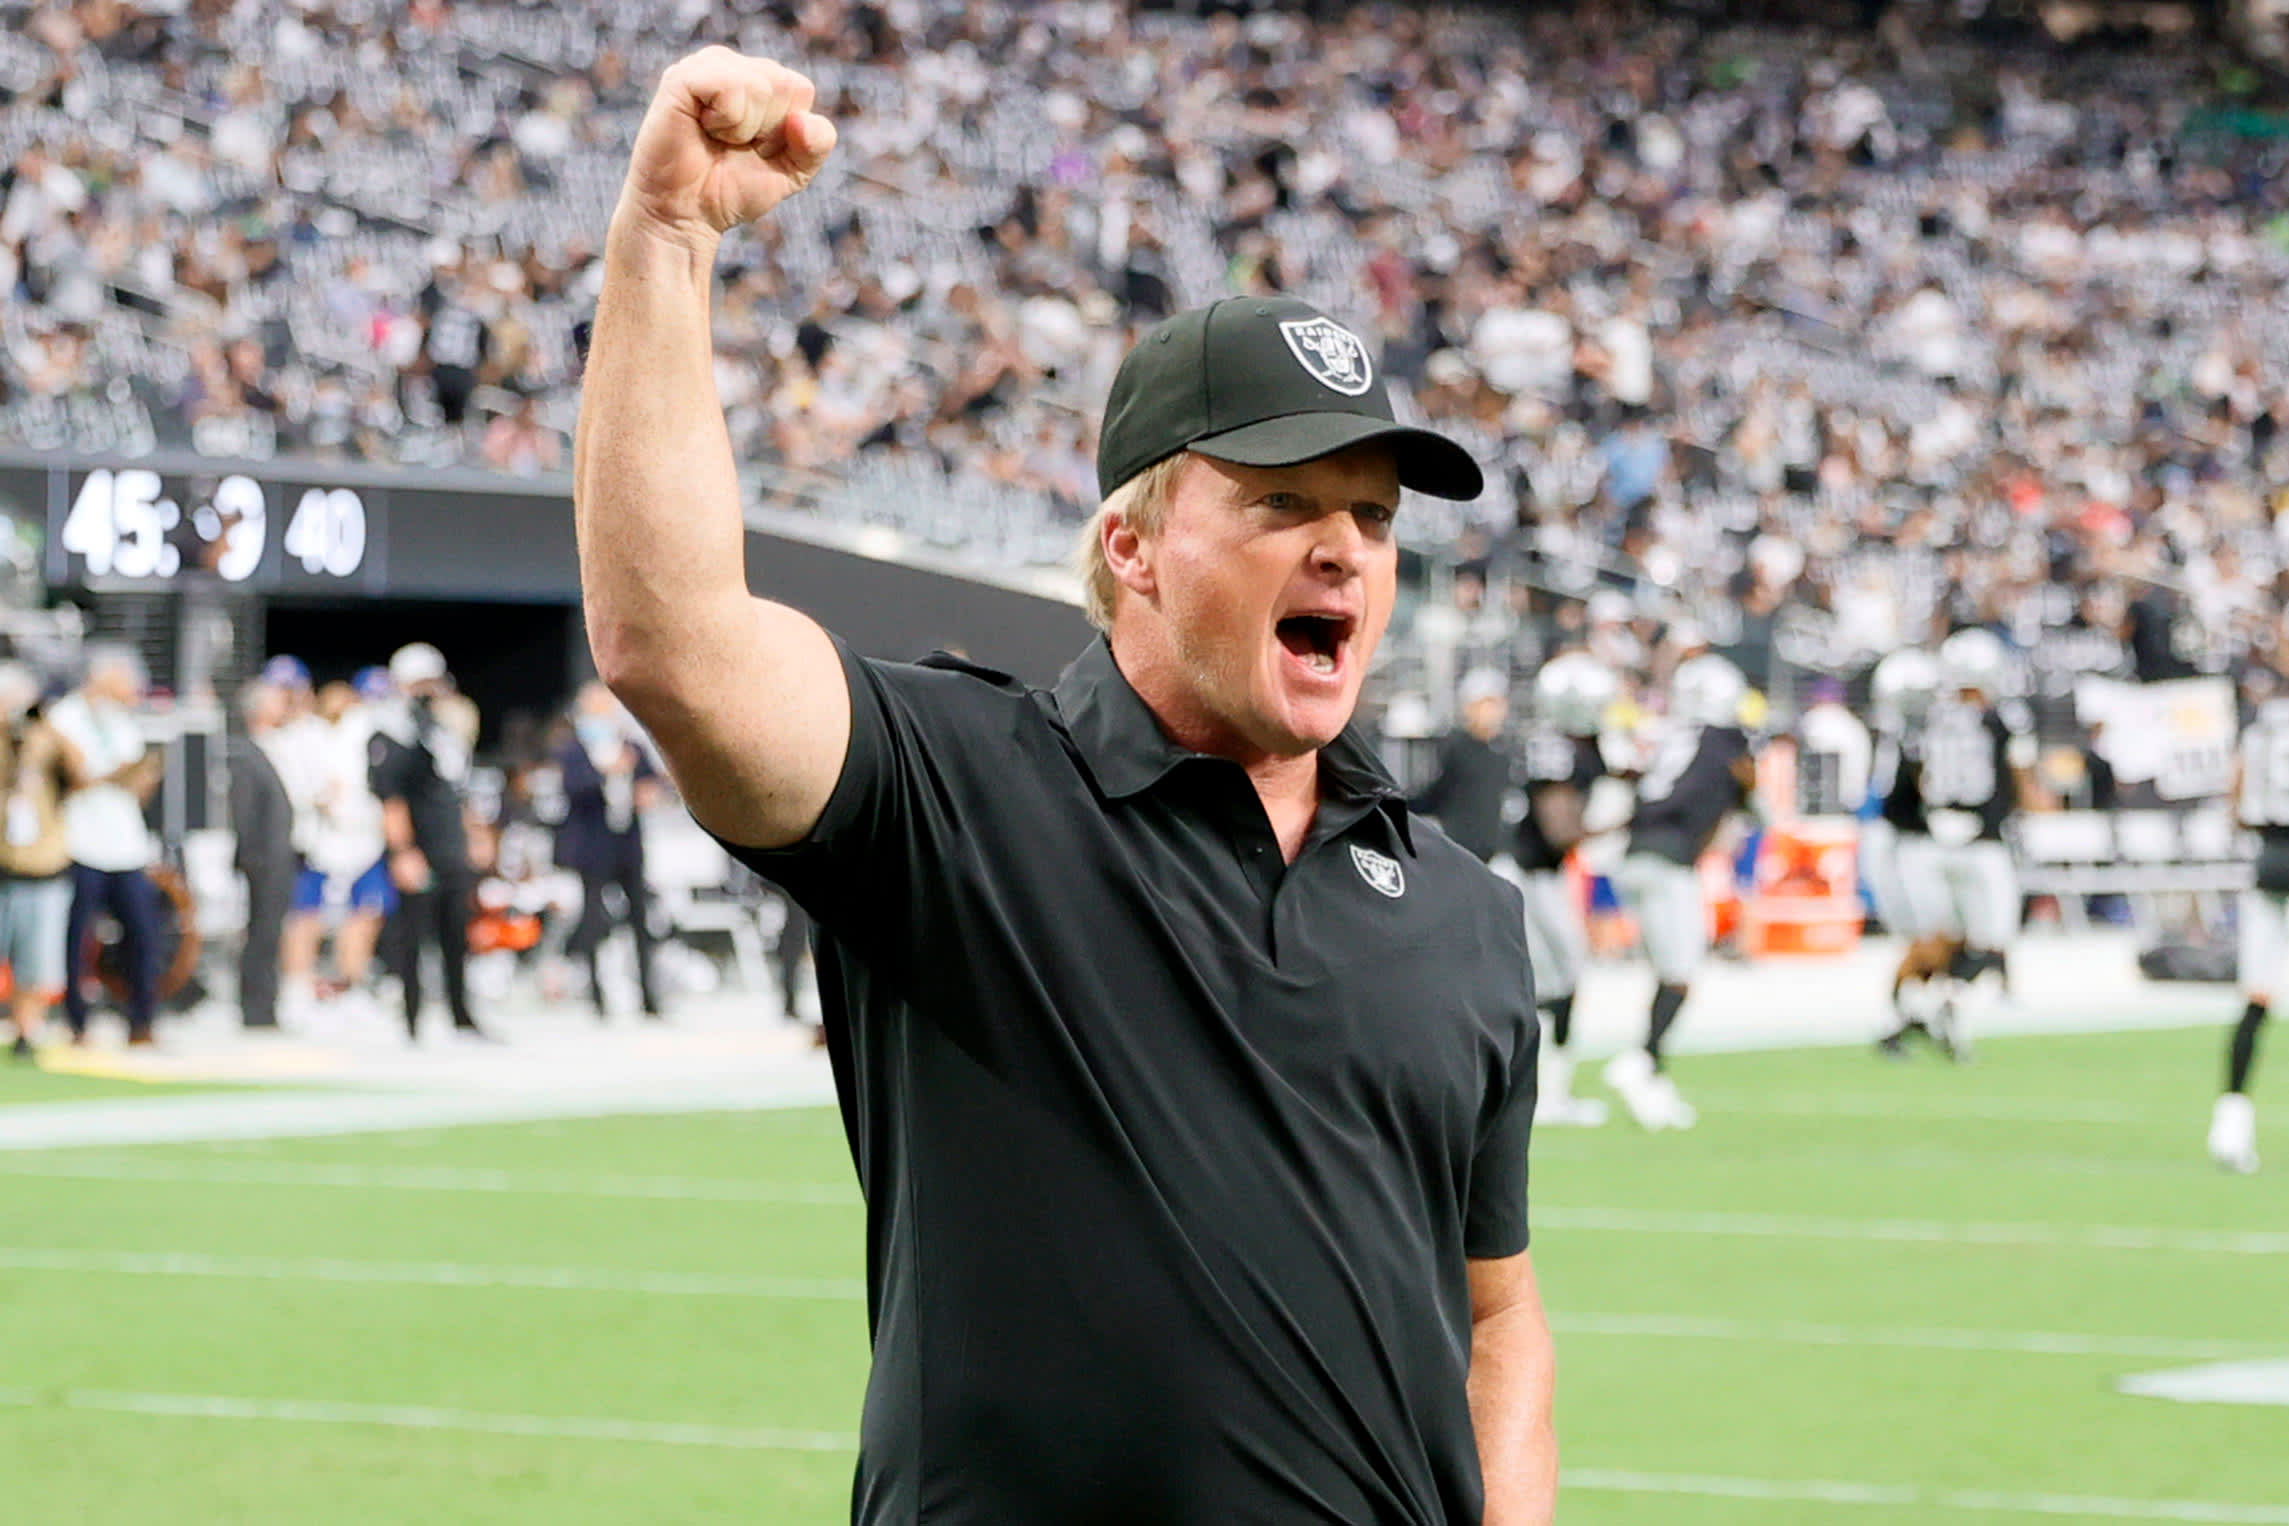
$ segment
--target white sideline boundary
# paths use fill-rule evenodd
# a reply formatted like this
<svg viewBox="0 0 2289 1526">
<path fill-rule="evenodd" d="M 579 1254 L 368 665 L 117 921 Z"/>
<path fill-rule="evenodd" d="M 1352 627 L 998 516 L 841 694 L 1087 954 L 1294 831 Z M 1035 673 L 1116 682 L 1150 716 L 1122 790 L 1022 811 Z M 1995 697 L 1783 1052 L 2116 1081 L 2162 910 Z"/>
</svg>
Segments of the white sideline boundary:
<svg viewBox="0 0 2289 1526">
<path fill-rule="evenodd" d="M 855 1301 L 864 1297 L 864 1284 L 853 1280 L 778 1278 L 565 1266 L 231 1257 L 179 1252 L 121 1253 L 0 1246 L 0 1271 L 74 1273 L 478 1289 L 532 1290 L 780 1301 Z M 1748 1321 L 1685 1315 L 1558 1313 L 1550 1321 L 1558 1335 L 1850 1348 L 1878 1347 L 1915 1350 L 2147 1360 L 2212 1361 L 2277 1357 L 2280 1346 L 2246 1342 L 2068 1332 L 1853 1326 L 1800 1321 Z"/>
<path fill-rule="evenodd" d="M 1573 1231 L 1961 1246 L 2027 1247 L 2289 1257 L 2289 1232 L 2252 1232 L 2039 1222 L 1934 1221 L 1718 1212 L 1667 1212 L 1555 1206 L 1532 1210 L 1535 1227 Z"/>
<path fill-rule="evenodd" d="M 756 1181 L 664 1175 L 600 1174 L 465 1168 L 379 1167 L 255 1161 L 99 1160 L 31 1154 L 0 1158 L 0 1175 L 85 1181 L 190 1183 L 212 1185 L 404 1190 L 499 1195 L 573 1196 L 639 1200 L 770 1204 L 850 1208 L 864 1205 L 855 1184 Z"/>
<path fill-rule="evenodd" d="M 366 1134 L 461 1126 L 592 1119 L 630 1115 L 778 1109 L 832 1104 L 832 1079 L 823 1063 L 813 1066 L 781 1066 L 779 1073 L 716 1084 L 699 1083 L 638 1087 L 556 1087 L 519 1091 L 226 1093 L 0 1106 L 0 1153 L 74 1147 L 223 1142 Z"/>
<path fill-rule="evenodd" d="M 1691 1097 L 1711 1112 L 1743 1116 L 1783 1116 L 2102 1125 L 2113 1126 L 2174 1121 L 2207 1105 L 2205 1097 L 2194 1097 L 2186 1108 L 2144 1108 L 2052 1098 L 1944 1098 L 1894 1094 L 1840 1093 L 1807 1093 L 1766 1096 L 1715 1089 L 1705 1092 L 1695 1089 Z"/>
<path fill-rule="evenodd" d="M 182 1395 L 80 1390 L 45 1396 L 26 1390 L 0 1390 L 0 1406 L 23 1409 L 48 1408 L 186 1418 L 345 1425 L 572 1440 L 634 1442 L 675 1446 L 774 1451 L 855 1452 L 859 1438 L 849 1433 L 618 1420 L 587 1417 L 489 1413 L 423 1406 L 365 1404 L 318 1400 L 268 1400 L 210 1395 Z"/>
<path fill-rule="evenodd" d="M 281 1162 L 51 1159 L 36 1157 L 0 1160 L 0 1176 L 121 1181 L 144 1181 L 584 1196 L 662 1201 L 782 1203 L 834 1207 L 858 1207 L 856 1190 L 829 1183 L 771 1182 L 727 1178 L 513 1171 L 467 1168 L 334 1166 Z M 1533 1210 L 1536 1227 L 1568 1231 L 1959 1246 L 1997 1246 L 2289 1257 L 2289 1232 L 2052 1223 L 2040 1221 L 1944 1221 L 1707 1211 L 1675 1212 L 1552 1205 Z"/>
<path fill-rule="evenodd" d="M 0 1389 L 0 1407 L 265 1423 L 316 1424 L 544 1439 L 615 1442 L 736 1450 L 849 1453 L 858 1441 L 849 1433 L 473 1411 L 423 1406 L 70 1389 L 46 1395 L 23 1389 Z M 1565 1490 L 1876 1507 L 2245 1526 L 2289 1526 L 2289 1507 L 2222 1502 L 1932 1489 L 1859 1482 L 1662 1474 L 1602 1469 L 1569 1469 L 1561 1480 Z"/>
<path fill-rule="evenodd" d="M 287 1258 L 223 1256 L 183 1252 L 134 1253 L 0 1246 L 0 1271 L 79 1273 L 242 1280 L 558 1291 L 796 1301 L 855 1301 L 864 1299 L 864 1282 L 847 1279 L 798 1279 L 559 1266 L 493 1265 L 441 1262 L 387 1262 L 333 1258 Z"/>
<path fill-rule="evenodd" d="M 1854 1326 L 1798 1321 L 1754 1321 L 1656 1314 L 1631 1315 L 1552 1313 L 1549 1321 L 1555 1333 L 1566 1336 L 1640 1338 L 1839 1348 L 1877 1348 L 1995 1354 L 2161 1360 L 2218 1361 L 2272 1357 L 2283 1348 L 2248 1342 L 2139 1336 L 2111 1336 L 2074 1332 Z"/>
</svg>

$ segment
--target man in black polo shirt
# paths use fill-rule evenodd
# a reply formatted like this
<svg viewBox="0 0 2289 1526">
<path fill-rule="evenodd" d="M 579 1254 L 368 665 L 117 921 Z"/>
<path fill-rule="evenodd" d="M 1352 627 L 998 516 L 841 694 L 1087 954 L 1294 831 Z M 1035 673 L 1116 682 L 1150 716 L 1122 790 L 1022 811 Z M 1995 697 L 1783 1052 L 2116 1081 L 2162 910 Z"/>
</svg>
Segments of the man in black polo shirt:
<svg viewBox="0 0 2289 1526">
<path fill-rule="evenodd" d="M 437 702 L 449 691 L 443 654 L 427 643 L 412 643 L 394 652 L 388 668 L 403 701 L 379 710 L 369 748 L 369 785 L 383 806 L 390 878 L 400 898 L 390 944 L 402 987 L 407 1037 L 417 1042 L 424 995 L 421 972 L 424 945 L 434 942 L 440 957 L 444 987 L 456 1033 L 472 1039 L 488 1039 L 472 1015 L 467 995 L 467 927 L 474 908 L 476 886 L 463 811 L 470 762 L 468 746 L 439 713 Z"/>
<path fill-rule="evenodd" d="M 1437 820 L 1452 841 L 1490 863 L 1502 849 L 1502 812 L 1511 782 L 1512 762 L 1498 743 L 1508 712 L 1508 684 L 1501 674 L 1489 667 L 1468 672 L 1456 691 L 1461 721 L 1440 740 L 1436 771 L 1430 783 L 1409 804 L 1414 811 Z"/>
<path fill-rule="evenodd" d="M 872 1371 L 852 1513 L 869 1526 L 1547 1523 L 1556 1492 L 1549 1341 L 1527 1250 L 1526 1164 L 1537 1039 L 1519 899 L 1471 856 L 1417 822 L 1348 721 L 1395 595 L 1398 490 L 1475 496 L 1479 468 L 1449 441 L 1395 424 L 1363 343 L 1299 302 L 1245 297 L 1173 317 L 1145 337 L 1116 378 L 1099 445 L 1102 506 L 1088 542 L 1091 612 L 1106 631 L 1047 693 L 947 658 L 913 667 L 862 660 L 798 612 L 748 595 L 735 470 L 712 386 L 707 300 L 718 237 L 803 186 L 834 143 L 805 79 L 716 48 L 669 69 L 644 123 L 609 239 L 577 451 L 576 497 L 588 627 L 599 670 L 654 734 L 697 817 L 816 916 L 826 1019 L 847 1128 L 867 1198 Z"/>
</svg>

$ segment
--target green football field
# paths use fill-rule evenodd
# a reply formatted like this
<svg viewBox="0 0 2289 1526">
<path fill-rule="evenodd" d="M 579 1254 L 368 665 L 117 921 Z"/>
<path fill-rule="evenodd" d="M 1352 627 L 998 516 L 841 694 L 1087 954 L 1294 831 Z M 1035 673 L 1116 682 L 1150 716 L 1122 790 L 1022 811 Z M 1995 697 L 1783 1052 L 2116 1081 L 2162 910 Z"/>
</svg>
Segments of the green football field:
<svg viewBox="0 0 2289 1526">
<path fill-rule="evenodd" d="M 826 1523 L 842 1519 L 865 1362 L 859 1210 L 834 1114 L 809 1111 L 634 1118 L 239 1145 L 0 1153 L 0 1522 L 25 1523 Z M 1550 1132 L 1538 1143 L 1538 1262 L 1559 1336 L 1567 1523 L 2289 1522 L 2289 1407 L 2176 1403 L 2119 1393 L 2124 1376 L 2289 1355 L 2289 1059 L 2271 1129 L 2275 1175 L 2226 1179 L 2200 1154 L 2218 1043 L 2206 1030 L 1990 1043 L 1968 1070 L 1819 1051 L 1683 1059 L 1677 1073 L 1705 1119 L 1696 1133 Z M 0 1103 L 89 1096 L 87 1082 L 16 1074 Z"/>
</svg>

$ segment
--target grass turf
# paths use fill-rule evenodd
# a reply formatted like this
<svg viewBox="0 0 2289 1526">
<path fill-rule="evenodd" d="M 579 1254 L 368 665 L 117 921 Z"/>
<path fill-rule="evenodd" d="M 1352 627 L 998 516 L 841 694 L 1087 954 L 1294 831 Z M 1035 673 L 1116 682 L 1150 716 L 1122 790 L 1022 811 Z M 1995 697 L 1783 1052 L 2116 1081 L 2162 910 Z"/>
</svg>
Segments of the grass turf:
<svg viewBox="0 0 2289 1526">
<path fill-rule="evenodd" d="M 11 1522 L 382 1523 L 831 1522 L 842 1518 L 865 1358 L 859 1209 L 831 1111 L 599 1120 L 266 1143 L 0 1155 L 0 1508 Z M 2289 1174 L 2228 1180 L 2200 1157 L 2217 1036 L 2187 1031 L 1992 1043 L 1969 1070 L 1820 1051 L 1683 1059 L 1676 1071 L 1704 1120 L 1690 1136 L 1552 1130 L 1537 1143 L 1538 1264 L 1560 1339 L 1568 1523 L 1985 1522 L 2110 1518 L 2033 1495 L 2280 1506 L 2289 1501 L 2289 1410 L 2176 1405 L 2118 1395 L 2121 1374 L 2193 1364 L 2203 1350 L 2289 1355 Z M 2032 1333 L 2079 1337 L 2042 1352 L 1979 1349 Z M 187 1396 L 226 1414 L 147 1414 Z M 590 1421 L 706 1428 L 624 1434 Z M 1805 1484 L 1851 1486 L 1832 1499 L 1792 1497 Z"/>
</svg>

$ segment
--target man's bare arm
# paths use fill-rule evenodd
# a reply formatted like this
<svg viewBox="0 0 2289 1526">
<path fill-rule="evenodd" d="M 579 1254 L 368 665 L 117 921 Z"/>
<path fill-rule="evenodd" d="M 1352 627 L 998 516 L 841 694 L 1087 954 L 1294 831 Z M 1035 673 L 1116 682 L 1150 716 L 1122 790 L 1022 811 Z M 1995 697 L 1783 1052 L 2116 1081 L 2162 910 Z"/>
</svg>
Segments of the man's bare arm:
<svg viewBox="0 0 2289 1526">
<path fill-rule="evenodd" d="M 600 675 L 652 734 L 694 816 L 721 836 L 746 845 L 780 846 L 803 838 L 816 822 L 838 780 L 849 740 L 850 697 L 839 659 L 825 631 L 798 611 L 750 596 L 745 581 L 743 524 L 734 459 L 714 382 L 709 310 L 713 261 L 723 232 L 758 217 L 809 182 L 834 145 L 834 127 L 813 111 L 810 81 L 776 64 L 712 47 L 669 68 L 641 126 L 609 235 L 575 445 L 575 506 L 587 632 Z"/>
<path fill-rule="evenodd" d="M 1487 1497 L 1481 1526 L 1549 1526 L 1555 1514 L 1558 1479 L 1558 1451 L 1553 1419 L 1554 1352 L 1529 1253 L 1471 1262 L 1468 1271 L 1472 1298 L 1473 1328 L 1468 1395 Z"/>
</svg>

